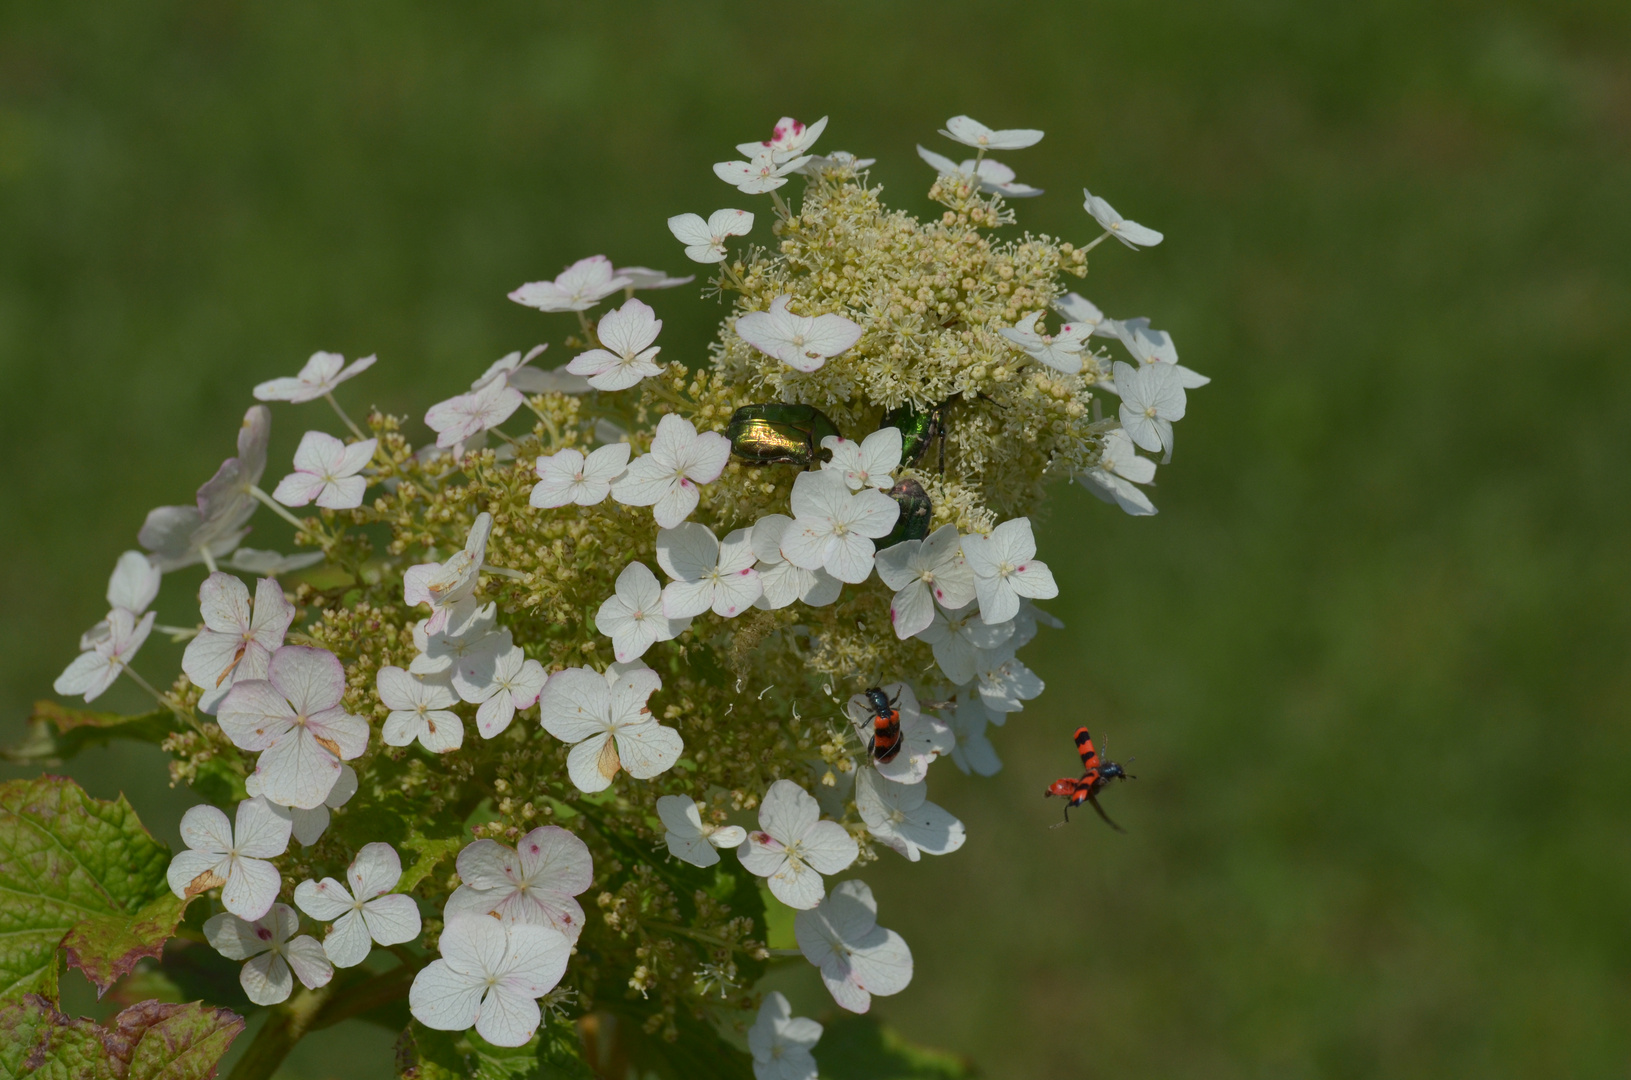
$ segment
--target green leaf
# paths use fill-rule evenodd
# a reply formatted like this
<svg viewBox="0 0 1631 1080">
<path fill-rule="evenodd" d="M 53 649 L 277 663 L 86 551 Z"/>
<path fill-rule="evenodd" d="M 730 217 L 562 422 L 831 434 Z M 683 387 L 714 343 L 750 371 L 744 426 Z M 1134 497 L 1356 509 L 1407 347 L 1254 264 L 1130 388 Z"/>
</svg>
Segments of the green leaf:
<svg viewBox="0 0 1631 1080">
<path fill-rule="evenodd" d="M 229 1011 L 206 1006 L 201 1003 L 175 1004 L 152 1001 L 138 1003 L 117 1014 L 105 1028 L 83 1018 L 70 1019 L 43 997 L 31 993 L 0 1007 L 0 1080 L 20 1080 L 24 1075 L 39 1080 L 207 1080 L 245 1023 L 242 1018 Z"/>
<path fill-rule="evenodd" d="M 449 855 L 455 853 L 466 841 L 460 836 L 433 839 L 421 836 L 415 831 L 400 845 L 417 853 L 419 857 L 412 866 L 405 870 L 394 891 L 401 893 L 409 893 L 434 872 L 439 864 Z"/>
<path fill-rule="evenodd" d="M 58 946 L 70 932 L 85 928 L 75 936 L 72 960 L 103 990 L 143 956 L 156 955 L 174 928 L 179 911 L 154 902 L 169 894 L 165 876 L 170 850 L 148 833 L 124 796 L 111 802 L 91 798 L 72 780 L 49 776 L 0 784 L 0 1002 L 31 992 L 55 996 Z"/>
<path fill-rule="evenodd" d="M 952 1054 L 920 1047 L 906 1040 L 874 1016 L 845 1014 L 828 1022 L 813 1052 L 823 1080 L 966 1080 L 977 1075 L 977 1070 L 967 1060 Z"/>
<path fill-rule="evenodd" d="M 105 745 L 116 739 L 127 739 L 157 744 L 179 728 L 175 715 L 166 708 L 131 716 L 75 709 L 50 701 L 37 701 L 30 717 L 29 738 L 18 746 L 0 749 L 0 760 L 18 764 L 57 764 L 91 747 Z"/>
</svg>

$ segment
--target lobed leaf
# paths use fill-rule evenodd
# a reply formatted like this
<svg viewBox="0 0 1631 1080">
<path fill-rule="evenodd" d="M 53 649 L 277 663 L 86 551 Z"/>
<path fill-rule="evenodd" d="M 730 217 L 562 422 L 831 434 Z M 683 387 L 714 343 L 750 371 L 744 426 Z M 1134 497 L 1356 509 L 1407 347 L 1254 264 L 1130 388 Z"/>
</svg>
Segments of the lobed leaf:
<svg viewBox="0 0 1631 1080">
<path fill-rule="evenodd" d="M 124 796 L 112 802 L 92 798 L 70 779 L 48 776 L 0 784 L 0 1002 L 32 992 L 56 996 L 56 950 L 73 931 L 71 962 L 81 967 L 102 991 L 143 956 L 155 955 L 174 930 L 182 906 L 161 903 L 169 894 L 165 876 L 170 850 L 149 834 Z"/>
<path fill-rule="evenodd" d="M 42 1080 L 208 1080 L 236 1036 L 244 1029 L 244 1020 L 235 1013 L 197 1003 L 177 1004 L 146 1000 L 115 1015 L 106 1027 L 84 1018 L 69 1018 L 41 995 L 27 994 L 0 1007 L 0 1080 L 18 1080 L 25 1076 Z"/>
</svg>

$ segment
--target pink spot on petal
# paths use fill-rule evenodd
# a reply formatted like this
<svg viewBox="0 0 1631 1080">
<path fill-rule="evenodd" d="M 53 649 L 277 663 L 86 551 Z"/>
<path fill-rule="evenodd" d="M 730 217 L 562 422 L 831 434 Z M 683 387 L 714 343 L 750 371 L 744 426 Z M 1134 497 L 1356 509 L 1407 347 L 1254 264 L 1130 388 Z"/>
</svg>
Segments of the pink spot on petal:
<svg viewBox="0 0 1631 1080">
<path fill-rule="evenodd" d="M 256 929 L 257 937 L 261 940 L 270 940 L 272 937 L 272 932 L 266 927 L 257 925 Z"/>
</svg>

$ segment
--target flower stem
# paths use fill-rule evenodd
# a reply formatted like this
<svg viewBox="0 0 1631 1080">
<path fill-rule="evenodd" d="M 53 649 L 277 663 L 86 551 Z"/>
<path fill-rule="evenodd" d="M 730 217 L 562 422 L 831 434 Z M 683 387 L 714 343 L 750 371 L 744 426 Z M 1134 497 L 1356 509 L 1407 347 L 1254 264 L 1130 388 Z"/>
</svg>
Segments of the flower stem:
<svg viewBox="0 0 1631 1080">
<path fill-rule="evenodd" d="M 212 555 L 209 551 L 207 547 L 200 547 L 199 552 L 201 559 L 210 573 L 214 573 L 218 572 L 218 567 Z"/>
<path fill-rule="evenodd" d="M 183 725 L 202 732 L 202 726 L 195 716 L 183 712 L 171 698 L 162 694 L 135 671 L 127 662 L 120 669 L 133 681 L 151 696 L 163 708 L 170 710 Z"/>
<path fill-rule="evenodd" d="M 366 436 L 344 411 L 333 396 L 332 392 L 327 392 L 324 396 L 333 409 L 342 421 L 359 440 L 365 440 Z"/>
<path fill-rule="evenodd" d="M 1079 249 L 1084 254 L 1090 251 L 1099 244 L 1112 235 L 1111 230 L 1105 230 L 1099 237 L 1085 246 Z"/>
<path fill-rule="evenodd" d="M 321 540 L 325 540 L 325 548 L 327 539 L 315 532 L 304 522 L 295 516 L 261 489 L 252 485 L 249 490 L 251 495 L 274 511 L 279 516 L 295 527 L 298 533 L 305 533 L 316 536 Z"/>
</svg>

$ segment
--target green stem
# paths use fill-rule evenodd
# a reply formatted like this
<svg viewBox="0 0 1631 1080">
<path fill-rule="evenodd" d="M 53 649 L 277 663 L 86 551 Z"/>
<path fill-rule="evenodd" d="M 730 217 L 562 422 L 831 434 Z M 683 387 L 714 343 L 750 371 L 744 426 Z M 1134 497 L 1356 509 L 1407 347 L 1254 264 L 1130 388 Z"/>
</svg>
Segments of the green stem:
<svg viewBox="0 0 1631 1080">
<path fill-rule="evenodd" d="M 297 533 L 306 533 L 310 535 L 317 536 L 319 540 L 326 540 L 319 532 L 315 532 L 305 523 L 291 513 L 279 503 L 257 486 L 252 485 L 249 489 L 249 493 L 255 498 L 271 509 L 279 516 L 295 527 Z"/>
<path fill-rule="evenodd" d="M 1085 253 L 1090 251 L 1112 235 L 1111 230 L 1106 230 L 1098 238 L 1078 250 Z"/>
<path fill-rule="evenodd" d="M 367 436 L 361 430 L 341 408 L 331 392 L 324 394 L 325 398 L 339 417 L 359 440 L 366 440 Z"/>
</svg>

